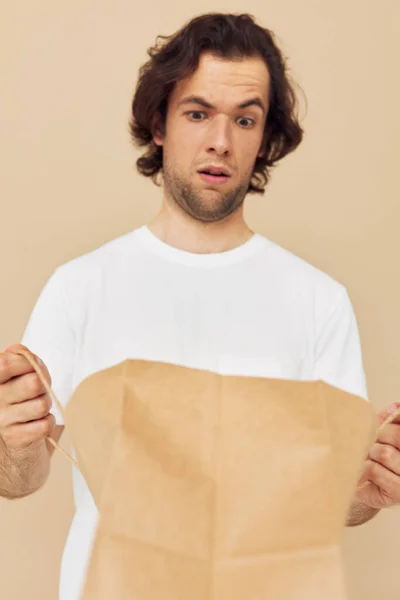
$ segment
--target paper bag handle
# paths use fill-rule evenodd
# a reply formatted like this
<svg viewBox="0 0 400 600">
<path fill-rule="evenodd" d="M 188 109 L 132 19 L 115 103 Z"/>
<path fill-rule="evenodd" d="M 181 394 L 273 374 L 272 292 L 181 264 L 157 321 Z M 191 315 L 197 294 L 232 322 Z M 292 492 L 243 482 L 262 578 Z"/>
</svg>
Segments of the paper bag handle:
<svg viewBox="0 0 400 600">
<path fill-rule="evenodd" d="M 36 372 L 46 391 L 52 401 L 57 407 L 64 420 L 65 413 L 63 408 L 47 381 L 45 377 L 41 367 L 37 362 L 34 357 L 31 353 L 23 349 L 19 349 L 13 352 L 15 354 L 19 354 L 25 357 L 34 369 Z M 49 436 L 47 438 L 52 445 L 58 450 L 67 458 L 79 469 L 78 463 L 68 453 L 64 451 L 54 439 Z"/>
</svg>

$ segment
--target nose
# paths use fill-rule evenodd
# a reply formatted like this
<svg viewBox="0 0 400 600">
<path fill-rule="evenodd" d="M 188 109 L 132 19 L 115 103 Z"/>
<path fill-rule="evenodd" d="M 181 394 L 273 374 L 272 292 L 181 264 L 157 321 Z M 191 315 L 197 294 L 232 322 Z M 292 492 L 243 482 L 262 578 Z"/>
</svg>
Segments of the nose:
<svg viewBox="0 0 400 600">
<path fill-rule="evenodd" d="M 210 124 L 207 139 L 207 145 L 206 150 L 221 156 L 228 155 L 232 152 L 232 135 L 229 120 L 222 118 L 214 118 Z"/>
</svg>

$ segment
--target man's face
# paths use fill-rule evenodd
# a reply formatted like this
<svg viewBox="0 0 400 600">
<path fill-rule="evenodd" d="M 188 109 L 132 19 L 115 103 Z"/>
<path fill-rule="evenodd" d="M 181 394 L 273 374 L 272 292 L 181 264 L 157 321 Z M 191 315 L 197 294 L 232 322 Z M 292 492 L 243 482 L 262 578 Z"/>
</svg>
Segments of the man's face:
<svg viewBox="0 0 400 600">
<path fill-rule="evenodd" d="M 218 58 L 209 54 L 202 54 L 196 73 L 177 83 L 170 97 L 167 114 L 165 137 L 158 133 L 153 138 L 158 145 L 163 145 L 163 165 L 164 193 L 183 210 L 197 220 L 205 222 L 213 222 L 224 219 L 236 211 L 243 204 L 257 156 L 260 152 L 267 112 L 270 80 L 267 68 L 263 60 L 257 57 L 235 61 Z M 199 172 L 211 166 L 225 168 L 230 175 L 225 177 L 211 177 Z M 249 106 L 240 108 L 240 104 L 253 101 Z"/>
</svg>

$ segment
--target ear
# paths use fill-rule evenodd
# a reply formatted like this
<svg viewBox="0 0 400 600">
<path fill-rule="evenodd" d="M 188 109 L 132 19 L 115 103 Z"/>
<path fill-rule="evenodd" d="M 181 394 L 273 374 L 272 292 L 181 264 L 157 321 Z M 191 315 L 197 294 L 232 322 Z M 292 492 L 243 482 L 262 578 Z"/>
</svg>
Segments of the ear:
<svg viewBox="0 0 400 600">
<path fill-rule="evenodd" d="M 165 132 L 165 128 L 161 114 L 158 111 L 153 117 L 151 123 L 151 129 L 153 140 L 156 145 L 161 146 L 164 144 Z"/>
</svg>

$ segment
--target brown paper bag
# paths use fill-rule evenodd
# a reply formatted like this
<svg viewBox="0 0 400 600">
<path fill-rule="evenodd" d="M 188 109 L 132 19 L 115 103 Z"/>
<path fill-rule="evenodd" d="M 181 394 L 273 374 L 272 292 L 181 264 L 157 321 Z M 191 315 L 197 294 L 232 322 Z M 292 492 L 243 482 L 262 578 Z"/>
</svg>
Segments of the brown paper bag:
<svg viewBox="0 0 400 600">
<path fill-rule="evenodd" d="M 99 521 L 82 597 L 83 600 L 281 600 L 342 600 L 346 597 L 341 550 L 341 538 L 351 500 L 368 451 L 376 436 L 376 418 L 370 403 L 320 381 L 308 382 L 225 375 L 152 361 L 128 360 L 88 377 L 75 390 L 63 415 L 81 469 L 99 510 Z"/>
</svg>

